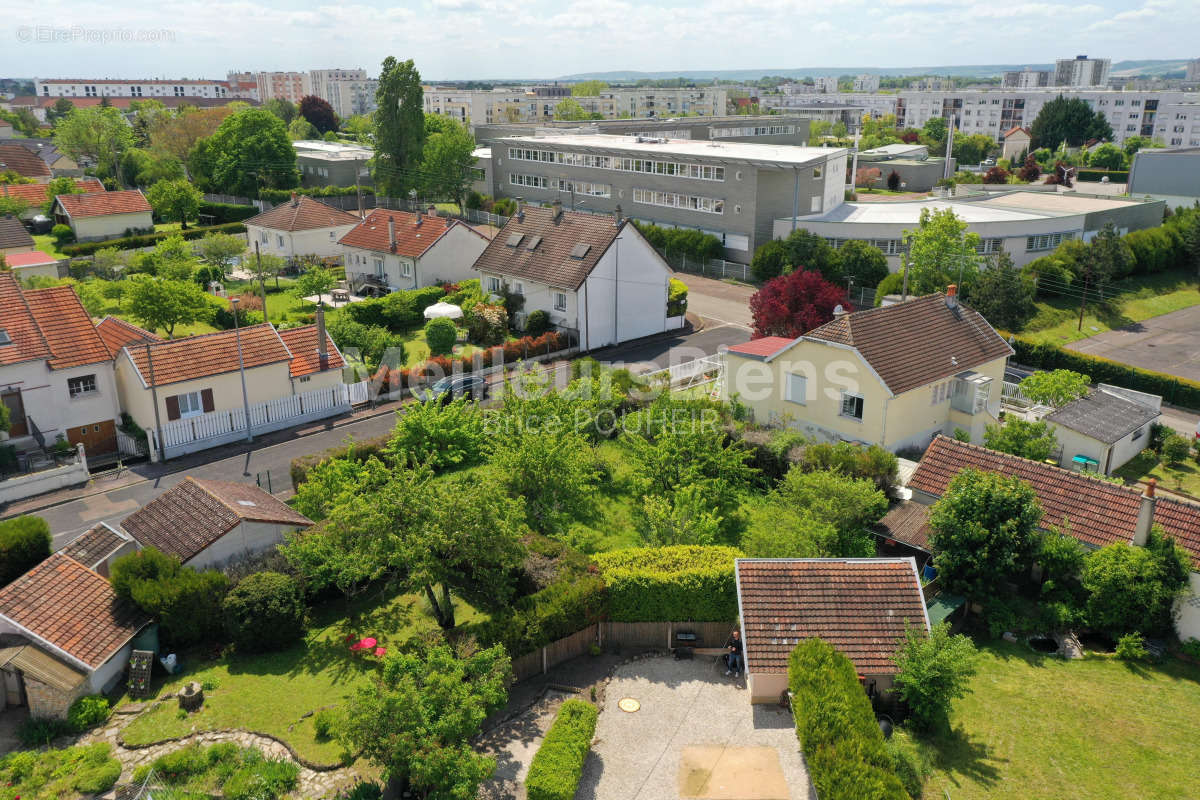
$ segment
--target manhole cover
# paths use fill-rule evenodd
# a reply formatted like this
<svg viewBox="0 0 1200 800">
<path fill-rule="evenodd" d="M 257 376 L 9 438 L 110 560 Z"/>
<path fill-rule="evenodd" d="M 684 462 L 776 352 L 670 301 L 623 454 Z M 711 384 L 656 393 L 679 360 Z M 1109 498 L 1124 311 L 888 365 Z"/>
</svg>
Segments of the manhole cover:
<svg viewBox="0 0 1200 800">
<path fill-rule="evenodd" d="M 624 698 L 618 701 L 618 707 L 623 711 L 632 713 L 633 712 L 637 712 L 640 708 L 640 702 L 632 698 Z"/>
</svg>

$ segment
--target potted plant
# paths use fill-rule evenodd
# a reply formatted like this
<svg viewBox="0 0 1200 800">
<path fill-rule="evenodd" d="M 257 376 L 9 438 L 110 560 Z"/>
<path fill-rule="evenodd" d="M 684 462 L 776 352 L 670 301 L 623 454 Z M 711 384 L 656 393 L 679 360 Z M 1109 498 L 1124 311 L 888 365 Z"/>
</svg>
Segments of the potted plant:
<svg viewBox="0 0 1200 800">
<path fill-rule="evenodd" d="M 61 465 L 71 458 L 75 453 L 75 446 L 69 443 L 62 434 L 59 433 L 52 447 L 53 454 L 57 463 Z"/>
</svg>

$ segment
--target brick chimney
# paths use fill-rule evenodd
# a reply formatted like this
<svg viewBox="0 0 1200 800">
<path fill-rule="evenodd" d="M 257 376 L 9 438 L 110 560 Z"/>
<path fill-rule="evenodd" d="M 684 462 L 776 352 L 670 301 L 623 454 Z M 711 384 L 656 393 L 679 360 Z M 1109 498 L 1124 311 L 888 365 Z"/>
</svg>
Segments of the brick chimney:
<svg viewBox="0 0 1200 800">
<path fill-rule="evenodd" d="M 317 333 L 317 349 L 319 360 L 320 369 L 323 371 L 328 369 L 329 365 L 329 360 L 323 303 L 318 303 L 315 317 Z"/>
<path fill-rule="evenodd" d="M 553 215 L 553 219 L 556 223 L 561 220 L 563 213 L 563 209 L 561 200 L 555 199 L 552 204 Z"/>
<path fill-rule="evenodd" d="M 834 319 L 839 319 L 847 315 L 848 313 L 842 304 L 838 304 L 833 311 L 833 315 Z"/>
<path fill-rule="evenodd" d="M 394 216 L 389 215 L 388 220 L 389 250 L 394 253 L 397 249 L 397 245 Z"/>
<path fill-rule="evenodd" d="M 1145 546 L 1148 541 L 1149 534 L 1153 525 L 1156 501 L 1155 495 L 1156 485 L 1156 479 L 1152 478 L 1147 482 L 1142 498 L 1135 530 L 1133 533 L 1132 544 L 1136 546 Z"/>
<path fill-rule="evenodd" d="M 623 217 L 623 213 L 621 205 L 617 204 L 614 214 L 615 223 L 618 228 L 621 225 Z"/>
<path fill-rule="evenodd" d="M 299 199 L 296 193 L 292 191 L 291 196 L 291 206 L 296 208 L 299 204 Z"/>
<path fill-rule="evenodd" d="M 947 307 L 953 310 L 957 309 L 958 305 L 957 288 L 958 288 L 956 284 L 951 284 L 947 286 L 945 298 L 945 302 Z"/>
<path fill-rule="evenodd" d="M 436 217 L 437 213 L 436 206 L 431 203 L 428 207 L 427 213 L 431 217 Z"/>
<path fill-rule="evenodd" d="M 524 221 L 524 213 L 523 198 L 518 197 L 516 200 L 516 210 L 515 217 L 519 223 Z"/>
</svg>

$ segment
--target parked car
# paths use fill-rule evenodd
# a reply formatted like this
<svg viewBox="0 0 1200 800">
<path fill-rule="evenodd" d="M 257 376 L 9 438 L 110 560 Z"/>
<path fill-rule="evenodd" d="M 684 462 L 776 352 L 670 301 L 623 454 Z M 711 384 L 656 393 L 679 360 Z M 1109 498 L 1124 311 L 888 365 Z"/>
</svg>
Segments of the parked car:
<svg viewBox="0 0 1200 800">
<path fill-rule="evenodd" d="M 477 400 L 485 399 L 488 395 L 489 388 L 486 381 L 483 377 L 472 375 L 462 375 L 442 378 L 425 390 L 414 390 L 414 396 L 423 402 L 434 401 L 446 404 L 459 397 L 470 396 Z"/>
</svg>

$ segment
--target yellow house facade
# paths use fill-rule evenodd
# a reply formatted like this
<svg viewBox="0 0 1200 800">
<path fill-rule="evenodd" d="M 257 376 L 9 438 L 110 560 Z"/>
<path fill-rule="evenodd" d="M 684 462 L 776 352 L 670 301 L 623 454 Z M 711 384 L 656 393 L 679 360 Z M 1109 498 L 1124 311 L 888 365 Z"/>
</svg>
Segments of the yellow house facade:
<svg viewBox="0 0 1200 800">
<path fill-rule="evenodd" d="M 978 313 L 957 303 L 956 295 L 938 293 L 897 305 L 840 314 L 833 321 L 797 338 L 765 337 L 729 349 L 724 355 L 723 398 L 749 407 L 757 423 L 790 427 L 817 441 L 848 441 L 879 445 L 893 451 L 926 446 L 936 434 L 965 431 L 972 441 L 981 441 L 985 426 L 996 422 L 1000 408 L 1004 369 L 1012 349 Z"/>
</svg>

